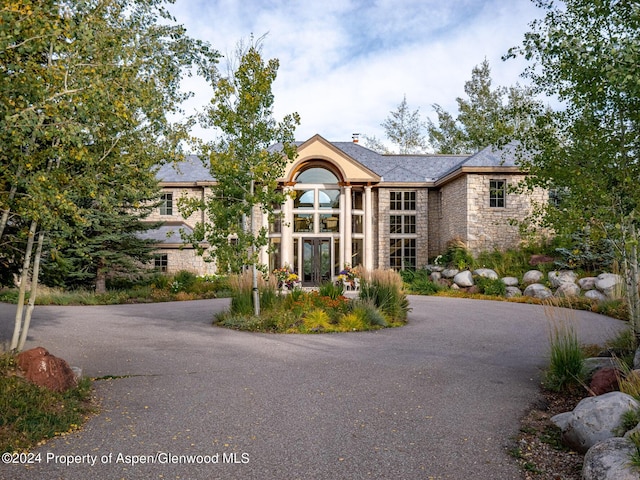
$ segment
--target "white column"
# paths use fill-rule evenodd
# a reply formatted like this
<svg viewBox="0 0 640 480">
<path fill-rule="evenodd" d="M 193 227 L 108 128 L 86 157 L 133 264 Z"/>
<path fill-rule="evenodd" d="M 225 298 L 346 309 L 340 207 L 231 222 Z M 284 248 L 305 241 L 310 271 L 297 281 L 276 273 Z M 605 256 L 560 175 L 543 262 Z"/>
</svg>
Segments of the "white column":
<svg viewBox="0 0 640 480">
<path fill-rule="evenodd" d="M 345 263 L 351 264 L 352 258 L 352 186 L 344 186 L 344 192 L 345 196 L 344 207 L 341 206 L 341 219 L 344 215 L 344 245 L 341 247 L 344 251 Z"/>
<path fill-rule="evenodd" d="M 281 209 L 282 214 L 281 237 L 281 261 L 284 263 L 297 268 L 293 264 L 293 198 L 287 197 Z M 290 191 L 290 187 L 285 187 L 284 191 L 286 193 Z"/>
<path fill-rule="evenodd" d="M 344 268 L 345 260 L 345 215 L 342 214 L 344 210 L 345 200 L 345 187 L 341 187 L 340 192 L 340 203 L 341 213 L 339 219 L 339 233 L 340 237 L 339 260 L 339 267 L 340 269 Z"/>
<path fill-rule="evenodd" d="M 373 252 L 374 254 L 373 221 L 373 211 L 372 190 L 371 186 L 365 186 L 364 205 L 364 268 L 372 271 L 374 267 L 374 259 Z"/>
</svg>

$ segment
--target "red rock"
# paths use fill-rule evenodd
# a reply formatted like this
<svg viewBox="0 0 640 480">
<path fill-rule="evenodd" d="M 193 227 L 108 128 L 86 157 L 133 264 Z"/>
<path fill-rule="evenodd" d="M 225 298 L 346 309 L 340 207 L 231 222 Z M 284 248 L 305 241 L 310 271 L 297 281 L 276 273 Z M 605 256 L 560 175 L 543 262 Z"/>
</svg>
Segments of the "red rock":
<svg viewBox="0 0 640 480">
<path fill-rule="evenodd" d="M 617 369 L 613 368 L 602 368 L 593 375 L 590 385 L 590 389 L 593 395 L 596 396 L 619 390 L 619 373 Z"/>
<path fill-rule="evenodd" d="M 45 349 L 41 347 L 38 347 L 19 353 L 16 358 L 19 367 L 27 380 L 35 384 L 57 392 L 62 392 L 77 386 L 77 379 L 73 371 L 65 360 L 52 355 Z"/>
<path fill-rule="evenodd" d="M 554 262 L 554 258 L 550 256 L 546 255 L 539 254 L 535 254 L 530 256 L 529 264 L 533 266 L 541 264 L 546 264 Z"/>
</svg>

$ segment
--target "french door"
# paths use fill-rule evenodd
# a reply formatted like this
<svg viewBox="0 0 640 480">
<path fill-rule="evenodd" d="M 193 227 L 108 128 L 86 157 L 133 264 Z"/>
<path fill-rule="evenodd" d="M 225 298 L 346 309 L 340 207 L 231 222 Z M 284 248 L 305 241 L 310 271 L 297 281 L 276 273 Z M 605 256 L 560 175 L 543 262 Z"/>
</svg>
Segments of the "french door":
<svg viewBox="0 0 640 480">
<path fill-rule="evenodd" d="M 302 251 L 302 280 L 303 286 L 317 286 L 324 282 L 331 280 L 331 239 L 327 238 L 303 238 L 302 241 L 303 246 Z"/>
</svg>

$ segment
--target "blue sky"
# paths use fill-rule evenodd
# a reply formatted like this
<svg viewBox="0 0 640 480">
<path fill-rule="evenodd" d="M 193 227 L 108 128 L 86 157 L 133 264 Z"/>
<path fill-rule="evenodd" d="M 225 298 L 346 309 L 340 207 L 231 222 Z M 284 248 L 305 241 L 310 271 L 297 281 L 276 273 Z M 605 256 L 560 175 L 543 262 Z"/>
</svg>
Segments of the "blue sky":
<svg viewBox="0 0 640 480">
<path fill-rule="evenodd" d="M 530 22 L 543 14 L 530 0 L 264 0 L 176 0 L 170 10 L 191 36 L 207 41 L 224 56 L 231 56 L 238 41 L 267 34 L 262 46 L 265 58 L 278 58 L 280 62 L 278 77 L 273 86 L 275 101 L 274 115 L 277 119 L 294 111 L 301 115 L 301 124 L 296 133 L 297 140 L 305 140 L 317 133 L 332 141 L 349 141 L 353 132 L 384 138 L 384 131 L 380 125 L 406 94 L 410 110 L 420 109 L 421 116 L 434 118 L 432 105 L 438 103 L 454 115 L 457 110 L 456 97 L 464 97 L 464 83 L 471 78 L 471 70 L 486 58 L 490 63 L 494 85 L 507 86 L 525 82 L 519 76 L 525 65 L 523 60 L 500 60 L 509 48 L 520 44 Z M 185 107 L 190 112 L 203 107 L 212 97 L 212 89 L 203 81 L 192 79 L 185 82 L 185 88 L 194 91 L 196 95 Z M 193 133 L 209 141 L 214 133 L 197 128 Z"/>
</svg>

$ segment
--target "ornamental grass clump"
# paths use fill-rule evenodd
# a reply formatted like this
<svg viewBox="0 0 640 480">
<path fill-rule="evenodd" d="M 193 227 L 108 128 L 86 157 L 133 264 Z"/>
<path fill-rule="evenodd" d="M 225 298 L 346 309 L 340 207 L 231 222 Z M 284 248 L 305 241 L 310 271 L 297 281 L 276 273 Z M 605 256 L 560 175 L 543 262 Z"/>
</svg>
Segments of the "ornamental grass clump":
<svg viewBox="0 0 640 480">
<path fill-rule="evenodd" d="M 550 390 L 561 391 L 583 384 L 584 378 L 584 354 L 578 339 L 574 324 L 565 316 L 573 314 L 570 310 L 562 309 L 545 304 L 545 314 L 550 321 L 549 341 L 550 345 L 550 363 L 545 378 L 545 384 Z"/>
<path fill-rule="evenodd" d="M 360 299 L 371 301 L 391 322 L 405 322 L 410 309 L 408 300 L 403 290 L 403 282 L 401 276 L 396 272 L 392 270 L 373 270 L 364 274 L 360 292 Z"/>
</svg>

